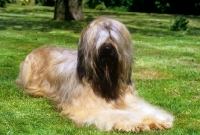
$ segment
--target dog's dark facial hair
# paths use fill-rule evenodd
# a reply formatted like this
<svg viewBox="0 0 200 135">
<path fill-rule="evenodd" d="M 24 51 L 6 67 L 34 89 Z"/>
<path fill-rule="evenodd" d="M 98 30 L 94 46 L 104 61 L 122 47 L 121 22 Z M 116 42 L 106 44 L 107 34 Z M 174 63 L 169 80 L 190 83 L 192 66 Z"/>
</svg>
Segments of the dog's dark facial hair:
<svg viewBox="0 0 200 135">
<path fill-rule="evenodd" d="M 98 53 L 98 57 L 97 55 L 94 60 L 95 66 L 95 74 L 92 68 L 88 68 L 86 74 L 86 70 L 84 66 L 84 53 L 80 51 L 79 51 L 78 55 L 78 59 L 77 70 L 80 81 L 84 77 L 90 82 L 93 89 L 94 93 L 104 98 L 108 101 L 113 100 L 118 98 L 120 94 L 119 95 L 118 77 L 119 79 L 118 72 L 118 56 L 117 51 L 114 46 L 109 43 L 104 43 L 100 48 Z"/>
<path fill-rule="evenodd" d="M 117 99 L 119 95 L 118 86 L 118 55 L 116 50 L 113 45 L 109 44 L 110 43 L 105 43 L 100 47 L 98 55 L 96 58 L 95 62 L 96 64 L 96 70 L 97 76 L 91 81 L 94 81 L 93 86 L 94 92 L 98 94 L 107 100 Z"/>
</svg>

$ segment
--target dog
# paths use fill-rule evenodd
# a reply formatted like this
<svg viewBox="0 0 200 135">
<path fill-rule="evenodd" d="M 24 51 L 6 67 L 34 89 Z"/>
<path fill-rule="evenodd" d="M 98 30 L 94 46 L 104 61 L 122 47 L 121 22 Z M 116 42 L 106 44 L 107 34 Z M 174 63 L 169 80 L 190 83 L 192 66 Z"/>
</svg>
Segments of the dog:
<svg viewBox="0 0 200 135">
<path fill-rule="evenodd" d="M 50 46 L 43 46 L 32 51 L 25 59 L 20 68 L 20 72 L 16 82 L 21 89 L 35 97 L 44 97 L 53 101 L 64 116 L 65 115 L 78 125 L 95 125 L 98 129 L 107 131 L 114 130 L 126 132 L 133 132 L 148 131 L 152 129 L 168 129 L 172 127 L 174 118 L 172 115 L 163 110 L 149 104 L 138 96 L 131 78 L 133 57 L 133 46 L 129 31 L 127 29 L 124 24 L 116 20 L 104 17 L 99 17 L 91 22 L 82 32 L 78 45 L 78 50 L 71 50 L 63 48 Z"/>
</svg>

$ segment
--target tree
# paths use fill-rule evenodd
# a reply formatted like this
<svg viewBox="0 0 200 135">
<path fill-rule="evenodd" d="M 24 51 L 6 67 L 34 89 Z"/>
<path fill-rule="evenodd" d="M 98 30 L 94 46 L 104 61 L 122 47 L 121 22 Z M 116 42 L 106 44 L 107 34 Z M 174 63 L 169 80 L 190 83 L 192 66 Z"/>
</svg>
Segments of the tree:
<svg viewBox="0 0 200 135">
<path fill-rule="evenodd" d="M 54 14 L 54 19 L 57 20 L 68 20 L 66 21 L 75 20 L 82 20 L 84 19 L 82 11 L 82 0 L 56 0 Z"/>
</svg>

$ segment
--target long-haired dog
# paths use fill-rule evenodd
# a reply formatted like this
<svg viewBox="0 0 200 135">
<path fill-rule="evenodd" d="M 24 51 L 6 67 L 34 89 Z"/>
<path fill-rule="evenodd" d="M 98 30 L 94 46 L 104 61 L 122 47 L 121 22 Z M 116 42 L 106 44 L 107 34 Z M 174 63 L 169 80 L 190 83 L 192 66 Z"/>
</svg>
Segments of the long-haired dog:
<svg viewBox="0 0 200 135">
<path fill-rule="evenodd" d="M 138 97 L 131 80 L 132 64 L 133 57 L 132 54 L 132 42 L 129 31 L 127 29 L 122 23 L 112 19 L 100 17 L 89 24 L 83 31 L 79 40 L 78 51 L 67 50 L 63 48 L 48 46 L 44 46 L 32 51 L 21 65 L 19 76 L 17 80 L 18 85 L 28 93 L 34 96 L 42 96 L 54 101 L 63 114 L 66 115 L 78 125 L 94 125 L 99 129 L 108 131 L 112 130 L 137 132 L 142 131 L 147 131 L 151 129 L 167 129 L 172 127 L 173 120 L 173 116 L 162 110 L 152 106 Z"/>
</svg>

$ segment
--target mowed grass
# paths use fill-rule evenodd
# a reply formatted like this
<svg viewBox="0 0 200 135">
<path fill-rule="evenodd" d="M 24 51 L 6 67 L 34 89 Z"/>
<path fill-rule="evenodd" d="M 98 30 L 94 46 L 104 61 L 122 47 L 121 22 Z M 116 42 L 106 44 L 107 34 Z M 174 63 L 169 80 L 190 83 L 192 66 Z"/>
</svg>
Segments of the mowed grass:
<svg viewBox="0 0 200 135">
<path fill-rule="evenodd" d="M 7 9 L 0 9 L 0 135 L 24 135 L 28 134 L 33 135 L 102 135 L 133 134 L 114 131 L 108 132 L 100 131 L 93 127 L 78 127 L 67 118 L 63 116 L 53 107 L 53 103 L 43 98 L 33 98 L 17 88 L 15 80 L 19 72 L 19 66 L 29 52 L 42 45 L 58 45 L 73 49 L 77 49 L 77 45 L 82 29 L 91 21 L 97 17 L 103 15 L 114 18 L 124 23 L 130 31 L 134 44 L 134 65 L 132 79 L 140 96 L 150 103 L 160 107 L 172 113 L 175 117 L 174 125 L 172 129 L 160 131 L 155 130 L 137 134 L 153 135 L 157 134 L 164 135 L 181 135 L 196 135 L 200 134 L 200 56 L 200 16 L 186 16 L 189 20 L 189 29 L 186 31 L 173 32 L 169 31 L 169 27 L 176 15 L 145 13 L 135 13 L 111 11 L 99 11 L 84 9 L 84 13 L 85 21 L 57 22 L 52 20 L 53 16 L 53 7 L 34 7 L 15 5 L 8 5 Z"/>
</svg>

